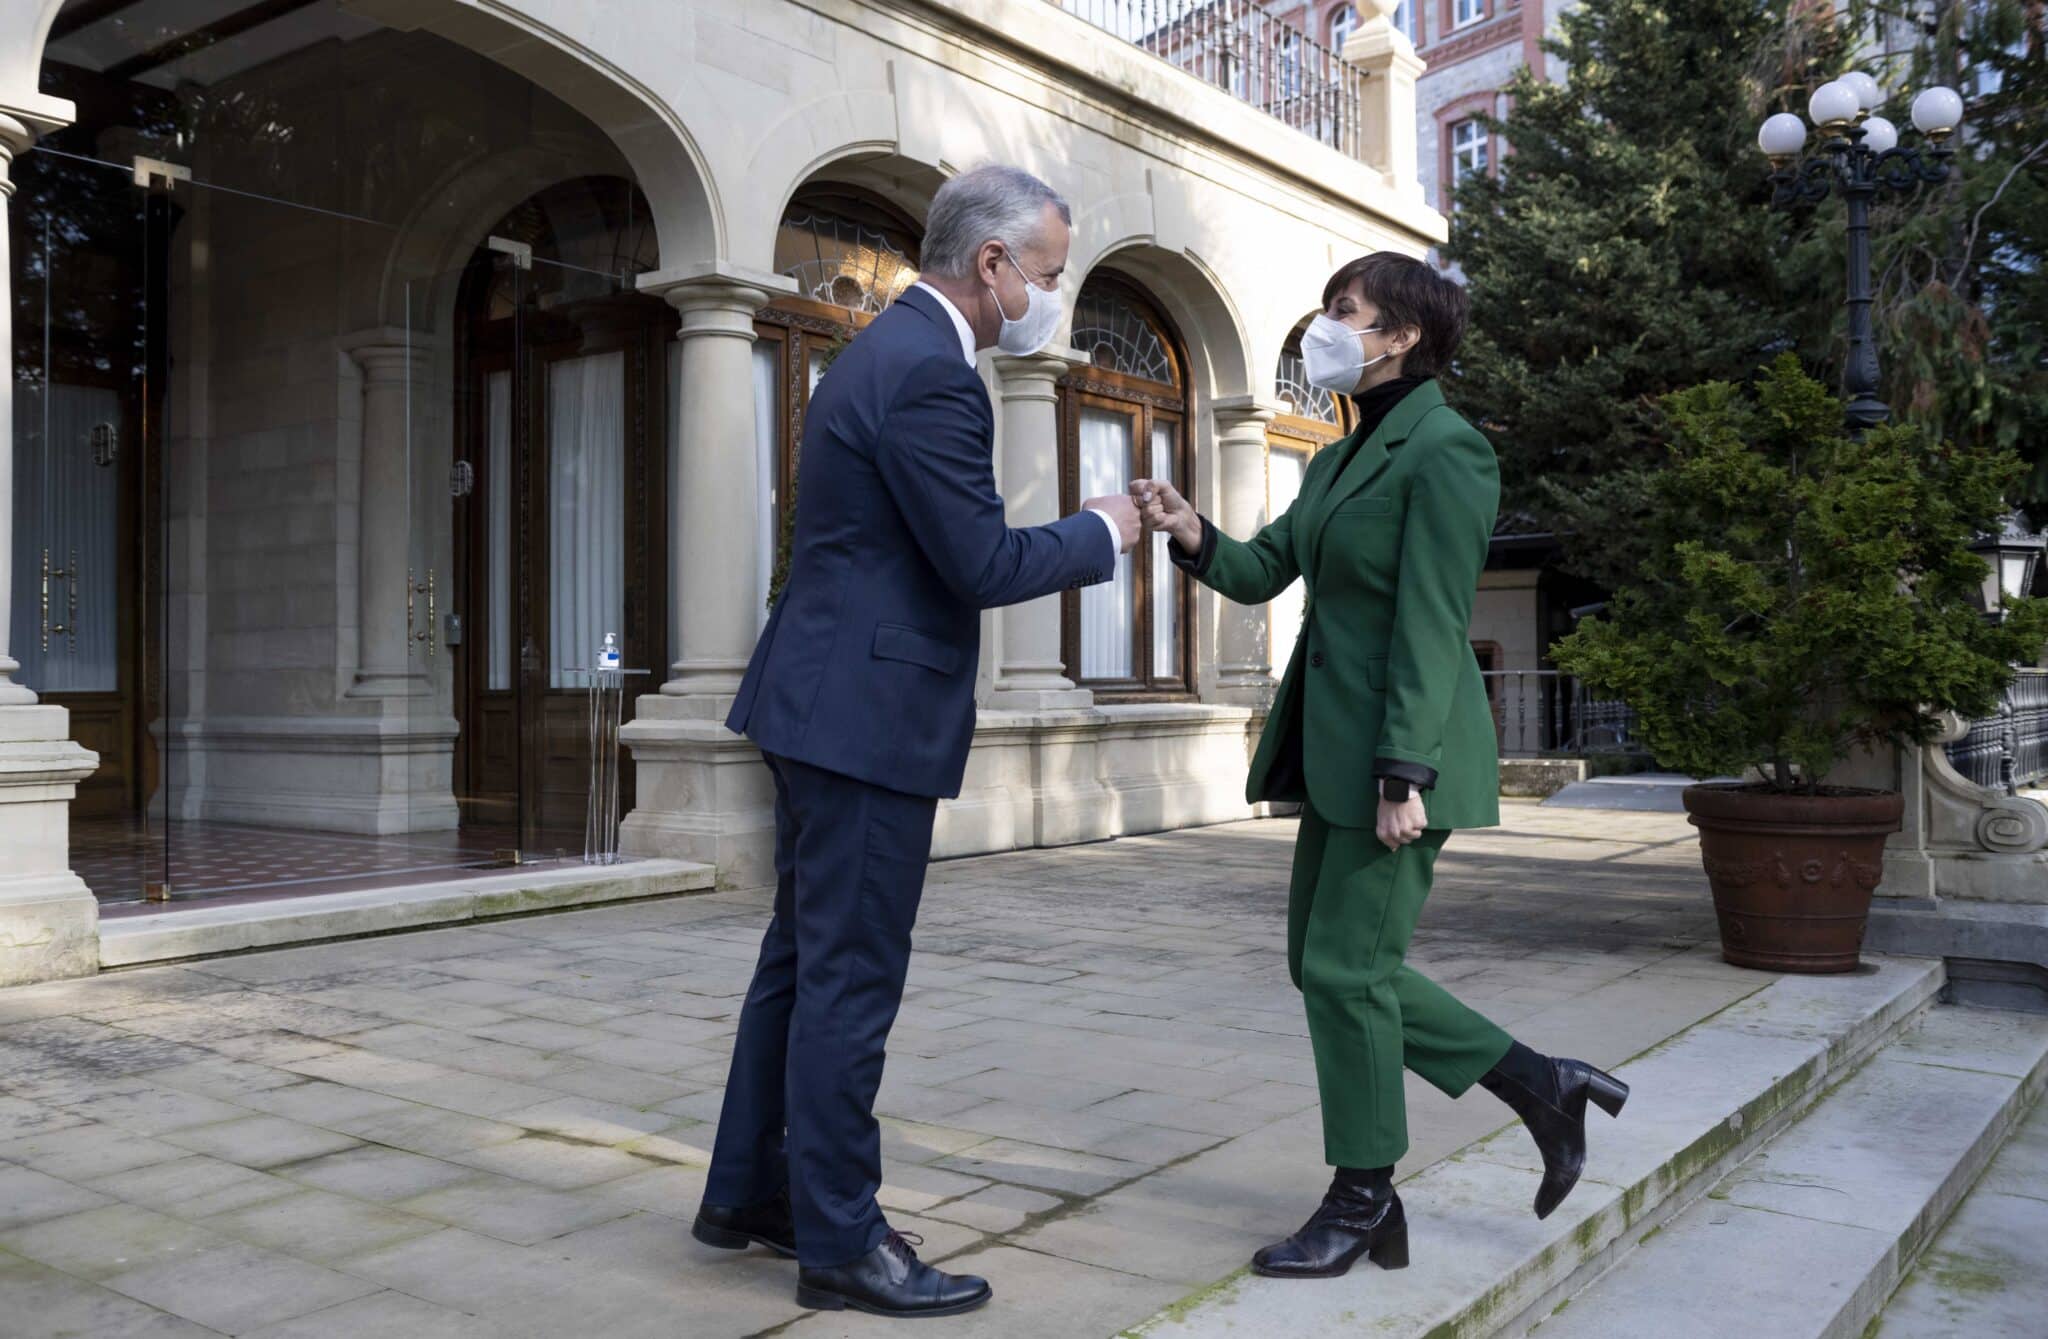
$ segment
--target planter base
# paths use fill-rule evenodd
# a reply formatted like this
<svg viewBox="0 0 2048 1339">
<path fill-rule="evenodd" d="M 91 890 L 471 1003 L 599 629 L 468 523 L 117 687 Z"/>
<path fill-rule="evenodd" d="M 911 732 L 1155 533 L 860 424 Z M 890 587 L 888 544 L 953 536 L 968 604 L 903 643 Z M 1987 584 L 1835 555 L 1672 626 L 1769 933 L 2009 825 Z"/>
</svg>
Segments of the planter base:
<svg viewBox="0 0 2048 1339">
<path fill-rule="evenodd" d="M 1895 792 L 1843 791 L 1813 795 L 1788 795 L 1750 786 L 1703 785 L 1688 787 L 1682 795 L 1691 822 L 1699 829 L 1703 861 L 1715 903 L 1726 961 L 1737 966 L 1777 972 L 1838 973 L 1857 969 L 1873 895 L 1882 878 L 1885 838 L 1902 827 L 1903 799 Z"/>
</svg>

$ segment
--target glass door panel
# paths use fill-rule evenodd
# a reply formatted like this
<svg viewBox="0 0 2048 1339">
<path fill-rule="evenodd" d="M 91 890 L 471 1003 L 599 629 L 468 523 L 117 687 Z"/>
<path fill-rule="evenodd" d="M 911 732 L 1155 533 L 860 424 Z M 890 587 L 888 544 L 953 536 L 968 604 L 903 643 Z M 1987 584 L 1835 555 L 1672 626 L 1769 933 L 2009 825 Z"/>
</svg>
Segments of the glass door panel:
<svg viewBox="0 0 2048 1339">
<path fill-rule="evenodd" d="M 1303 584 L 1297 580 L 1268 604 L 1268 662 L 1276 676 L 1284 671 L 1300 632 L 1305 609 Z M 1270 446 L 1268 453 L 1268 518 L 1277 518 L 1285 513 L 1297 499 L 1310 456 L 1305 452 Z"/>
<path fill-rule="evenodd" d="M 74 867 L 105 902 L 138 901 L 166 883 L 164 832 L 145 806 L 157 776 L 144 631 L 156 621 L 147 605 L 155 527 L 145 523 L 145 426 L 150 412 L 152 311 L 151 203 L 120 168 L 46 146 L 16 160 L 8 221 L 13 290 L 11 581 L 7 648 L 20 665 L 14 679 L 69 713 L 72 736 L 100 757 L 95 773 L 80 784 L 70 814 Z"/>
<path fill-rule="evenodd" d="M 1085 587 L 1079 592 L 1079 670 L 1081 678 L 1089 682 L 1130 681 L 1136 676 L 1137 585 L 1131 553 L 1118 557 L 1111 582 Z M 1121 493 L 1138 473 L 1134 468 L 1140 417 L 1138 411 L 1107 407 L 1084 401 L 1078 410 L 1078 499 Z"/>
<path fill-rule="evenodd" d="M 1179 652 L 1180 622 L 1186 595 L 1185 578 L 1171 562 L 1167 552 L 1168 538 L 1162 533 L 1151 537 L 1148 571 L 1152 645 L 1151 674 L 1156 686 L 1184 688 L 1186 676 Z M 1185 492 L 1186 484 L 1178 475 L 1180 420 L 1155 413 L 1151 416 L 1149 477 L 1164 481 Z"/>
</svg>

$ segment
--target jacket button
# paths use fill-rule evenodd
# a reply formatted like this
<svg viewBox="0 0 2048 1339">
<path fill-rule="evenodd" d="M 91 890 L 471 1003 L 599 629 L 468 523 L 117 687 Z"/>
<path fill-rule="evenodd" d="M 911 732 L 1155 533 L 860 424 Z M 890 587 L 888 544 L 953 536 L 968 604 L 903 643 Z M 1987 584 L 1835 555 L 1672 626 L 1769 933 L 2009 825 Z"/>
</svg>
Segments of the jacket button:
<svg viewBox="0 0 2048 1339">
<path fill-rule="evenodd" d="M 1313 668 L 1322 668 L 1326 660 L 1321 652 L 1311 653 L 1309 664 Z"/>
</svg>

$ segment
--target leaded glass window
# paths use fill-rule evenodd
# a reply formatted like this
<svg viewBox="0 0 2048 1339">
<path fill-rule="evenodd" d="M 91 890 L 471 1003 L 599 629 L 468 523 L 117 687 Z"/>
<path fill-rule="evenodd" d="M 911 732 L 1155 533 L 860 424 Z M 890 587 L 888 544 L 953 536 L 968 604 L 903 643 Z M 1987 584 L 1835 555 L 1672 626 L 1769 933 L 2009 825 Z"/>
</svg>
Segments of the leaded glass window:
<svg viewBox="0 0 2048 1339">
<path fill-rule="evenodd" d="M 1127 299 L 1113 288 L 1092 284 L 1084 286 L 1075 309 L 1072 343 L 1096 367 L 1169 385 L 1178 385 L 1174 359 L 1157 327 Z"/>
</svg>

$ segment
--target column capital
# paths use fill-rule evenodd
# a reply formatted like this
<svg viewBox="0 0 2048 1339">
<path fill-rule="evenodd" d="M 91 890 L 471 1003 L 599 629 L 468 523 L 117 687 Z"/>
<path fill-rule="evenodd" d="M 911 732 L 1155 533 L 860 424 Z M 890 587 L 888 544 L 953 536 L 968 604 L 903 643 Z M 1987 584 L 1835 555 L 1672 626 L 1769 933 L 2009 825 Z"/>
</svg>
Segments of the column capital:
<svg viewBox="0 0 2048 1339">
<path fill-rule="evenodd" d="M 724 313 L 751 317 L 754 311 L 773 297 L 796 294 L 798 285 L 789 276 L 753 270 L 720 259 L 654 271 L 639 277 L 636 286 L 643 292 L 663 298 L 684 314 L 687 328 L 691 314 Z"/>
<path fill-rule="evenodd" d="M 1036 353 L 1027 355 L 995 354 L 991 360 L 1000 377 L 1000 393 L 1005 401 L 1016 399 L 1049 398 L 1055 396 L 1058 381 L 1075 367 L 1084 365 L 1089 361 L 1079 351 L 1063 345 L 1052 345 Z"/>
<path fill-rule="evenodd" d="M 1267 426 L 1285 407 L 1278 401 L 1251 394 L 1215 398 L 1211 405 L 1218 434 L 1249 439 L 1255 436 L 1262 440 Z"/>
<path fill-rule="evenodd" d="M 367 383 L 403 382 L 425 366 L 427 350 L 415 340 L 409 339 L 406 330 L 394 327 L 375 327 L 338 337 L 336 346 L 351 356 Z"/>
<path fill-rule="evenodd" d="M 10 199 L 14 192 L 15 186 L 11 178 L 11 165 L 14 159 L 29 149 L 35 141 L 36 133 L 28 124 L 5 110 L 0 110 L 0 200 Z"/>
</svg>

